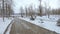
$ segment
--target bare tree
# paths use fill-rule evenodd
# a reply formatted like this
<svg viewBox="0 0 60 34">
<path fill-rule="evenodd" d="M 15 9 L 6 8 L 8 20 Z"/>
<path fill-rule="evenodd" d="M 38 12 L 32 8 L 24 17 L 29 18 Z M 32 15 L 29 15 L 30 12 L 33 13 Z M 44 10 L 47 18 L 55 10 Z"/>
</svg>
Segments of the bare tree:
<svg viewBox="0 0 60 34">
<path fill-rule="evenodd" d="M 40 1 L 39 12 L 40 10 L 40 16 L 42 16 L 42 5 L 41 4 L 42 0 L 38 0 Z"/>
<path fill-rule="evenodd" d="M 4 22 L 4 0 L 2 0 L 3 12 L 2 10 L 3 20 Z"/>
<path fill-rule="evenodd" d="M 23 9 L 24 11 L 23 7 L 20 8 L 21 16 L 22 18 L 23 16 Z"/>
<path fill-rule="evenodd" d="M 27 16 L 27 14 L 28 10 L 26 6 L 25 8 L 26 14 L 26 18 Z"/>
<path fill-rule="evenodd" d="M 49 18 L 51 13 L 50 8 L 50 6 L 47 10 L 48 18 Z"/>
<path fill-rule="evenodd" d="M 4 22 L 4 18 L 8 11 L 7 12 L 8 8 L 9 10 L 8 5 L 11 9 L 10 5 L 11 7 L 12 0 L 2 0 L 2 12 L 3 20 Z"/>
<path fill-rule="evenodd" d="M 12 7 L 12 0 L 6 0 L 5 3 L 5 7 L 6 13 L 6 17 L 8 17 L 8 18 L 12 15 L 13 11 L 11 5 Z"/>
<path fill-rule="evenodd" d="M 29 19 L 34 20 L 35 19 L 34 16 L 34 11 L 32 6 L 30 6 L 29 9 L 29 14 L 31 18 Z"/>
<path fill-rule="evenodd" d="M 47 5 L 45 1 L 45 12 L 49 15 L 48 16 L 49 19 L 50 7 L 49 4 L 48 3 Z M 47 8 L 48 6 L 49 6 L 49 8 Z"/>
</svg>

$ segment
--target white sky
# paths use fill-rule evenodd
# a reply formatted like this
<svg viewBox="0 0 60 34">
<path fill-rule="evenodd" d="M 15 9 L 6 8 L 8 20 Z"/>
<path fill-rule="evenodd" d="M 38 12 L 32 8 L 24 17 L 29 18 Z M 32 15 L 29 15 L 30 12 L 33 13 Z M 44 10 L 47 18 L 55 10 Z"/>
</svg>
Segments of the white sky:
<svg viewBox="0 0 60 34">
<path fill-rule="evenodd" d="M 35 6 L 36 9 L 39 5 L 39 1 L 37 0 L 13 0 L 14 2 L 14 6 L 15 4 L 14 9 L 15 13 L 19 13 L 20 11 L 19 12 L 20 8 L 20 7 L 24 7 L 27 6 L 25 7 L 31 6 L 29 5 Z M 42 4 L 45 8 L 45 2 L 47 6 L 48 5 L 49 5 L 48 8 L 49 6 L 54 9 L 55 9 L 59 7 L 58 2 L 58 0 L 42 0 Z"/>
</svg>

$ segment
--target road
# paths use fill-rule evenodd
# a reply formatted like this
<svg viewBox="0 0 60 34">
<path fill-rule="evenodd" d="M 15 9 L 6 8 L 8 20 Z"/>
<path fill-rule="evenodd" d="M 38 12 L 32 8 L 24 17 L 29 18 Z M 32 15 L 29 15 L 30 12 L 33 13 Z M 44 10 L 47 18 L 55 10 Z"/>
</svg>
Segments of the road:
<svg viewBox="0 0 60 34">
<path fill-rule="evenodd" d="M 14 22 L 12 25 L 10 32 L 10 34 L 57 34 L 55 32 L 51 31 L 48 30 L 38 26 L 26 21 L 18 18 L 15 18 L 13 22 Z"/>
</svg>

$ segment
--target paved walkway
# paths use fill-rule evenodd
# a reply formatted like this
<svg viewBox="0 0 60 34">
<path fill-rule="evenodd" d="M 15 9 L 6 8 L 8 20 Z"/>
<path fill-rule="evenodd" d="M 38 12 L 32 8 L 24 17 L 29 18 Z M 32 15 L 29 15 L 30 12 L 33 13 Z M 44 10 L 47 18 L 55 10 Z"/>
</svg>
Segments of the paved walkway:
<svg viewBox="0 0 60 34">
<path fill-rule="evenodd" d="M 33 24 L 28 22 L 27 21 L 16 18 L 15 18 L 10 31 L 10 34 L 56 34 L 56 33 L 43 28 Z"/>
</svg>

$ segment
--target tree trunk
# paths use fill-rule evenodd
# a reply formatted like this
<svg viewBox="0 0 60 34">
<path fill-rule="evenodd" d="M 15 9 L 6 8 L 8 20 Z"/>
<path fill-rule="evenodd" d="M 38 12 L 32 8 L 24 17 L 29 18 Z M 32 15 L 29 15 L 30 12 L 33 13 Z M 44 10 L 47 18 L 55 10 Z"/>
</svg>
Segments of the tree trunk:
<svg viewBox="0 0 60 34">
<path fill-rule="evenodd" d="M 4 20 L 4 0 L 2 0 L 3 11 L 2 16 L 3 14 L 3 22 Z"/>
</svg>

